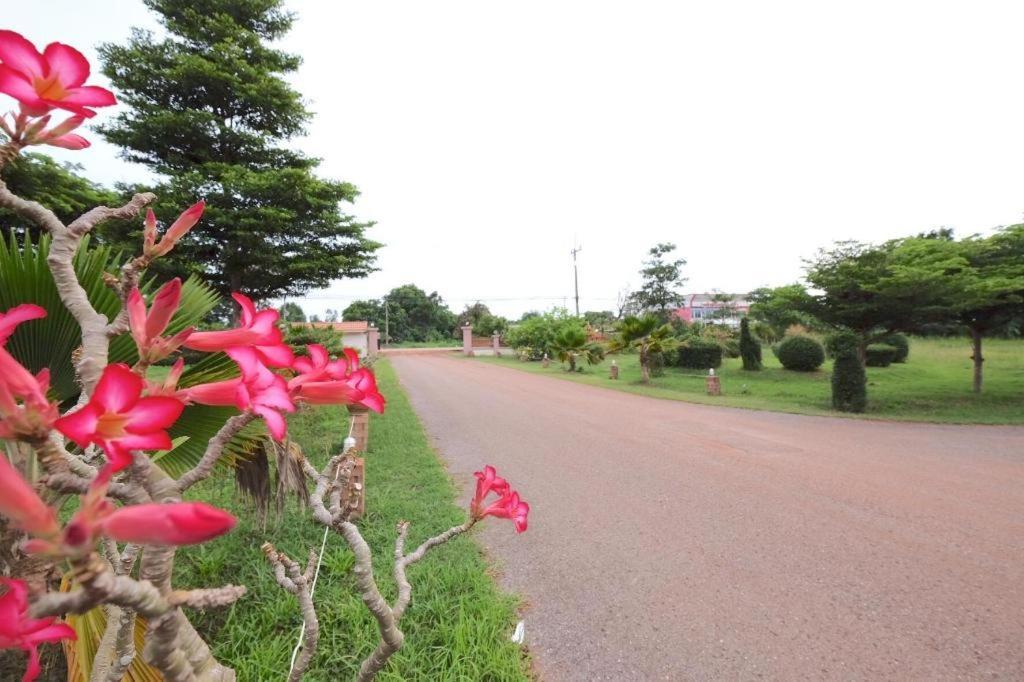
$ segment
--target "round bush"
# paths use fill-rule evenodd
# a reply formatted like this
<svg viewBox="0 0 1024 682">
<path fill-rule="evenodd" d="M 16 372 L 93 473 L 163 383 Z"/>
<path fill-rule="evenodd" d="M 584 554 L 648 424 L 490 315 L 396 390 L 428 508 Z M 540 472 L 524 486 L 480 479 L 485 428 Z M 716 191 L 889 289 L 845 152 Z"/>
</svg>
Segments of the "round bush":
<svg viewBox="0 0 1024 682">
<path fill-rule="evenodd" d="M 825 355 L 823 346 L 816 340 L 807 336 L 797 335 L 788 337 L 779 344 L 776 353 L 781 364 L 787 369 L 798 371 L 813 371 L 819 368 L 824 361 Z"/>
<path fill-rule="evenodd" d="M 678 365 L 683 368 L 696 369 L 707 369 L 720 367 L 722 360 L 722 349 L 720 345 L 714 342 L 700 339 L 691 339 L 678 348 Z"/>
<path fill-rule="evenodd" d="M 873 367 L 887 367 L 894 362 L 899 352 L 898 348 L 894 346 L 882 344 L 867 346 L 865 353 L 865 365 Z"/>
<path fill-rule="evenodd" d="M 893 361 L 895 363 L 906 363 L 909 356 L 910 345 L 909 340 L 904 334 L 895 333 L 885 337 L 882 341 L 883 344 L 897 348 L 897 353 Z"/>
</svg>

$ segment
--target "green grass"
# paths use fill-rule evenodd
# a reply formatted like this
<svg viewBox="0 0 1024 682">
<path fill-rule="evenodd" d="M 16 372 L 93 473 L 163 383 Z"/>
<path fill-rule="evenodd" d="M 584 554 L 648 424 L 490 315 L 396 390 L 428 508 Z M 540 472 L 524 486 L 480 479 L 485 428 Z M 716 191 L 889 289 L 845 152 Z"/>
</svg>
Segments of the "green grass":
<svg viewBox="0 0 1024 682">
<path fill-rule="evenodd" d="M 461 341 L 453 339 L 447 339 L 438 341 L 407 341 L 387 344 L 382 348 L 459 348 L 463 345 Z"/>
<path fill-rule="evenodd" d="M 308 547 L 319 547 L 323 530 L 291 501 L 284 517 L 262 529 L 228 480 L 210 480 L 197 489 L 197 497 L 233 511 L 241 520 L 234 531 L 221 539 L 177 554 L 175 583 L 177 587 L 212 586 L 230 582 L 247 585 L 249 593 L 231 609 L 189 614 L 220 660 L 236 669 L 239 680 L 284 680 L 301 622 L 295 599 L 275 583 L 259 547 L 267 539 L 294 558 L 304 559 Z M 410 570 L 414 601 L 400 624 L 407 638 L 378 680 L 528 680 L 528 662 L 518 646 L 510 642 L 518 601 L 498 591 L 479 545 L 470 537 L 461 537 L 434 551 Z M 409 547 L 465 518 L 465 512 L 453 504 L 455 489 L 428 441 L 388 362 L 379 360 L 375 365 L 378 381 L 389 402 L 384 415 L 371 417 L 370 450 L 367 454 L 367 515 L 358 524 L 374 551 L 374 566 L 378 583 L 390 602 L 396 593 L 391 575 L 395 526 L 399 519 L 411 520 Z M 321 628 L 319 651 L 305 680 L 352 680 L 359 663 L 379 641 L 375 623 L 353 590 L 352 555 L 339 535 L 330 535 L 315 597 Z M 339 450 L 347 431 L 347 411 L 331 406 L 300 412 L 289 420 L 291 435 L 317 465 Z"/>
<path fill-rule="evenodd" d="M 985 340 L 985 381 L 982 395 L 973 395 L 971 350 L 967 339 L 948 339 L 912 339 L 909 362 L 884 368 L 868 368 L 868 418 L 953 423 L 1024 424 L 1024 341 L 999 339 Z M 806 374 L 783 369 L 769 348 L 765 347 L 765 369 L 757 372 L 742 371 L 740 359 L 725 359 L 719 371 L 723 396 L 712 397 L 705 394 L 705 372 L 666 367 L 664 376 L 654 378 L 649 386 L 641 385 L 638 358 L 634 355 L 610 356 L 600 365 L 585 368 L 583 373 L 568 374 L 555 361 L 545 370 L 539 362 L 523 362 L 509 358 L 482 357 L 477 360 L 593 385 L 661 398 L 763 410 L 822 415 L 840 415 L 830 409 L 831 360 L 818 371 Z M 608 378 L 608 367 L 613 357 L 620 365 L 620 379 L 614 382 Z"/>
</svg>

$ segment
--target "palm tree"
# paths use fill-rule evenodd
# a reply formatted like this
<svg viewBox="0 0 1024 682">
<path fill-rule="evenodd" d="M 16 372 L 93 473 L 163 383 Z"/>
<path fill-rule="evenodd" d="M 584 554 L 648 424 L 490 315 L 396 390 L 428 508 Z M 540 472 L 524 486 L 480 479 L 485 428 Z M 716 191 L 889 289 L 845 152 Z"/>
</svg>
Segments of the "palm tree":
<svg viewBox="0 0 1024 682">
<path fill-rule="evenodd" d="M 569 363 L 569 372 L 576 371 L 576 363 L 578 358 L 585 359 L 587 363 L 592 365 L 600 362 L 604 356 L 604 351 L 600 344 L 589 342 L 585 329 L 574 326 L 568 326 L 556 334 L 551 346 L 560 361 Z"/>
<path fill-rule="evenodd" d="M 642 383 L 650 383 L 650 366 L 651 356 L 656 353 L 670 352 L 678 345 L 670 325 L 664 324 L 654 315 L 647 314 L 642 317 L 631 316 L 627 317 L 620 322 L 617 329 L 617 335 L 609 342 L 608 352 L 619 352 L 629 349 L 638 350 L 641 369 Z"/>
</svg>

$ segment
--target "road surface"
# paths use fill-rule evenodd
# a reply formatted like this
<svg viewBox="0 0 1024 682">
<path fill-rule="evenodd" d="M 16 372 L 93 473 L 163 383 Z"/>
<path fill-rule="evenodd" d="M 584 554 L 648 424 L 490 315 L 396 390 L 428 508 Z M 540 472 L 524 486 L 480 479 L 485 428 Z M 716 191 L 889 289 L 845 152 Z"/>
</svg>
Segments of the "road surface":
<svg viewBox="0 0 1024 682">
<path fill-rule="evenodd" d="M 587 386 L 466 359 L 424 355 L 391 360 L 437 448 L 470 498 L 472 471 L 489 462 L 508 478 L 532 506 L 529 532 L 517 537 L 507 522 L 488 522 L 479 536 L 501 568 L 503 585 L 524 596 L 527 640 L 543 680 L 768 679 L 1024 679 L 1024 428 L 891 423 L 814 417 L 711 407 L 654 399 Z"/>
</svg>

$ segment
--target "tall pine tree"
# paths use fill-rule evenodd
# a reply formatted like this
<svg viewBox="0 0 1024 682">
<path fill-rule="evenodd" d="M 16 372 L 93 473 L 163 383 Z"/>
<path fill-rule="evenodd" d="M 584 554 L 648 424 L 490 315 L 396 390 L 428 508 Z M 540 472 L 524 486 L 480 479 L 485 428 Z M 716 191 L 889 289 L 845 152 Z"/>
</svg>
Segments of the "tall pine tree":
<svg viewBox="0 0 1024 682">
<path fill-rule="evenodd" d="M 282 9 L 283 0 L 145 0 L 167 30 L 167 38 L 159 39 L 150 32 L 134 28 L 126 45 L 105 44 L 100 48 L 105 73 L 116 87 L 123 111 L 100 131 L 109 141 L 123 148 L 123 158 L 149 166 L 161 179 L 152 189 L 159 196 L 158 217 L 170 219 L 200 197 L 208 202 L 200 227 L 174 249 L 174 256 L 157 262 L 154 269 L 166 277 L 198 273 L 224 294 L 240 289 L 257 299 L 299 294 L 343 277 L 362 277 L 374 270 L 374 252 L 381 245 L 365 237 L 369 226 L 342 212 L 341 203 L 353 203 L 359 192 L 352 184 L 319 178 L 314 174 L 320 162 L 286 146 L 289 139 L 301 134 L 311 114 L 283 77 L 299 68 L 300 58 L 269 46 L 288 32 L 295 17 Z M 137 226 L 123 226 L 111 239 L 137 240 Z"/>
</svg>

